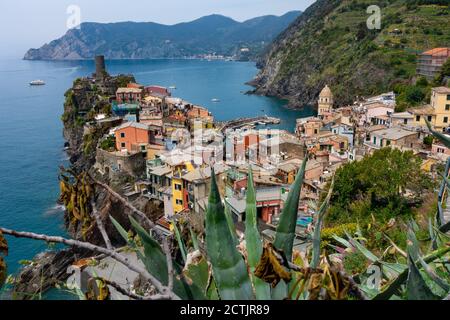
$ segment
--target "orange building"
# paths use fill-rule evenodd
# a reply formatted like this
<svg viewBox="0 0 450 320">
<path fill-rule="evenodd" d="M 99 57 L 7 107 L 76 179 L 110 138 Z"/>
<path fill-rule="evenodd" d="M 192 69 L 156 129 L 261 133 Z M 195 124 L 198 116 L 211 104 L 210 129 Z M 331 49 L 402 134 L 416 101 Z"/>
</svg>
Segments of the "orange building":
<svg viewBox="0 0 450 320">
<path fill-rule="evenodd" d="M 116 145 L 117 150 L 127 150 L 128 152 L 135 151 L 146 151 L 147 144 L 150 144 L 151 138 L 151 133 L 150 126 L 144 124 L 133 122 L 128 122 L 120 126 L 115 129 Z"/>
</svg>

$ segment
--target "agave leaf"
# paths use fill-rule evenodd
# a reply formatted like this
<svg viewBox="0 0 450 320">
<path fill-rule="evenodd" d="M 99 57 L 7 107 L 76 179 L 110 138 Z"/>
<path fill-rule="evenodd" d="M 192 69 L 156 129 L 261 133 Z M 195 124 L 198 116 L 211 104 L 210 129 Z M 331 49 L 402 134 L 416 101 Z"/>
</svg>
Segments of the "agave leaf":
<svg viewBox="0 0 450 320">
<path fill-rule="evenodd" d="M 333 238 L 338 242 L 344 246 L 348 249 L 354 249 L 355 247 L 349 242 L 347 240 L 336 235 L 332 235 Z"/>
<path fill-rule="evenodd" d="M 131 224 L 139 236 L 144 246 L 144 253 L 138 251 L 137 253 L 139 258 L 144 264 L 148 272 L 152 274 L 156 278 L 164 285 L 168 285 L 168 270 L 166 256 L 158 242 L 155 241 L 148 233 L 137 221 L 130 217 Z M 181 299 L 206 299 L 200 288 L 194 283 L 191 285 L 187 284 L 184 280 L 180 280 L 175 275 L 174 280 L 174 286 L 173 290 Z M 175 262 L 173 262 L 174 271 L 176 275 L 182 273 L 182 267 Z"/>
<path fill-rule="evenodd" d="M 281 215 L 277 229 L 274 244 L 277 249 L 284 251 L 287 259 L 291 262 L 292 256 L 292 251 L 298 214 L 298 209 L 301 190 L 304 179 L 305 172 L 307 161 L 307 156 L 305 156 L 302 166 L 289 193 L 288 197 Z"/>
<path fill-rule="evenodd" d="M 328 207 L 332 195 L 334 184 L 334 180 L 331 184 L 328 194 L 326 198 L 322 204 L 319 210 L 316 223 L 312 241 L 313 243 L 312 260 L 310 264 L 311 268 L 315 269 L 319 266 L 320 260 L 321 235 L 323 219 Z"/>
<path fill-rule="evenodd" d="M 194 250 L 196 251 L 200 250 L 199 249 L 198 239 L 197 236 L 190 226 L 189 227 L 190 233 L 193 246 Z"/>
<path fill-rule="evenodd" d="M 210 273 L 209 266 L 206 259 L 203 257 L 198 261 L 193 263 L 187 266 L 187 269 L 183 271 L 185 278 L 189 282 L 195 283 L 203 293 L 208 299 L 214 300 L 218 299 L 218 295 L 213 292 L 217 290 L 213 279 Z"/>
<path fill-rule="evenodd" d="M 116 229 L 122 237 L 127 243 L 129 243 L 128 232 L 114 219 L 111 215 L 109 216 L 112 223 Z"/>
<path fill-rule="evenodd" d="M 226 201 L 225 203 L 225 215 L 227 223 L 228 226 L 234 242 L 236 246 L 240 243 L 239 242 L 237 235 L 235 226 L 232 218 L 232 214 L 228 203 Z"/>
<path fill-rule="evenodd" d="M 173 221 L 173 225 L 176 238 L 181 252 L 182 258 L 184 263 L 186 263 L 187 253 L 185 245 L 183 240 L 181 237 L 181 235 L 177 225 L 177 221 Z"/>
<path fill-rule="evenodd" d="M 384 287 L 382 291 L 376 296 L 375 296 L 373 300 L 386 300 L 390 299 L 393 295 L 397 293 L 398 291 L 408 278 L 408 273 L 409 269 L 405 269 L 402 273 L 400 273 L 398 277 L 389 284 Z M 423 259 L 426 263 L 430 263 L 440 258 L 450 252 L 450 247 L 445 247 L 434 251 L 424 257 Z"/>
<path fill-rule="evenodd" d="M 441 299 L 435 295 L 427 285 L 419 270 L 416 265 L 411 256 L 408 256 L 408 260 L 409 270 L 407 282 L 407 296 L 408 300 L 436 300 Z"/>
<path fill-rule="evenodd" d="M 450 292 L 450 284 L 446 281 L 437 275 L 430 265 L 429 265 L 424 261 L 422 257 L 419 257 L 419 261 L 422 267 L 428 276 L 440 287 L 446 292 Z"/>
<path fill-rule="evenodd" d="M 441 133 L 434 130 L 433 129 L 431 125 L 427 119 L 425 119 L 427 126 L 430 131 L 433 135 L 435 137 L 440 141 L 448 148 L 450 148 L 450 140 L 448 137 Z"/>
<path fill-rule="evenodd" d="M 144 247 L 144 252 L 143 256 L 138 250 L 138 254 L 142 260 L 148 272 L 150 273 L 165 285 L 167 285 L 168 281 L 168 273 L 166 257 L 159 243 L 155 241 L 139 223 L 134 219 L 130 217 L 131 224 L 139 236 L 141 240 Z"/>
<path fill-rule="evenodd" d="M 224 208 L 222 203 L 215 176 L 213 169 L 211 181 L 211 189 L 206 217 L 206 246 L 209 260 L 212 266 L 214 278 L 222 300 L 249 300 L 254 299 L 250 280 L 244 260 L 237 249 L 224 212 Z"/>
<path fill-rule="evenodd" d="M 270 300 L 270 285 L 254 275 L 255 269 L 261 258 L 263 250 L 262 240 L 259 233 L 257 225 L 256 193 L 254 187 L 252 170 L 250 165 L 248 176 L 246 198 L 246 210 L 245 233 L 247 256 L 248 262 L 252 275 L 252 281 L 255 288 L 256 296 L 256 300 Z"/>
<path fill-rule="evenodd" d="M 345 232 L 348 239 L 352 246 L 353 246 L 363 254 L 366 258 L 372 262 L 377 262 L 381 260 L 375 255 L 367 249 L 361 244 L 350 236 L 347 232 Z"/>
</svg>

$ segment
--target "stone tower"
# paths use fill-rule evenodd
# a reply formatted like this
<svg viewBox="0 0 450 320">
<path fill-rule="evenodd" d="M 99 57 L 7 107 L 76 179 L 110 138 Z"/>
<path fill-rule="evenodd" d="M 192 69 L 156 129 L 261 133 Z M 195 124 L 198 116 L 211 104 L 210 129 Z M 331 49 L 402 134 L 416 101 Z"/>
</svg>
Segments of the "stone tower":
<svg viewBox="0 0 450 320">
<path fill-rule="evenodd" d="M 95 61 L 96 69 L 95 78 L 98 80 L 103 80 L 106 75 L 107 75 L 105 63 L 105 59 L 103 55 L 100 55 L 95 57 Z"/>
<path fill-rule="evenodd" d="M 319 117 L 324 115 L 326 113 L 331 113 L 333 109 L 334 99 L 334 97 L 332 93 L 330 88 L 326 85 L 319 95 L 318 108 L 318 113 Z"/>
</svg>

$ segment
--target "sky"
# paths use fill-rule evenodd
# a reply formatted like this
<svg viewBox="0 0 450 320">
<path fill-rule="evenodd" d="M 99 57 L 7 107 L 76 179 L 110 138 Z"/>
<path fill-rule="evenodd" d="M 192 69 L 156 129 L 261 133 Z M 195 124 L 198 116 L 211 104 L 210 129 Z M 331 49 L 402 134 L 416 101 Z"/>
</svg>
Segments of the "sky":
<svg viewBox="0 0 450 320">
<path fill-rule="evenodd" d="M 221 14 L 232 18 L 238 21 L 242 21 L 258 16 L 271 14 L 280 15 L 293 10 L 304 10 L 316 0 L 164 0 L 160 1 L 150 0 L 40 0 L 17 0 L 11 1 L 1 0 L 0 5 L 0 11 L 2 15 L 0 22 L 0 58 L 21 58 L 29 48 L 37 48 L 65 34 L 67 30 L 67 22 L 72 15 L 66 12 L 71 5 L 77 5 L 80 9 L 81 22 L 112 22 L 125 21 L 154 22 L 168 24 L 190 21 L 209 14 Z"/>
</svg>

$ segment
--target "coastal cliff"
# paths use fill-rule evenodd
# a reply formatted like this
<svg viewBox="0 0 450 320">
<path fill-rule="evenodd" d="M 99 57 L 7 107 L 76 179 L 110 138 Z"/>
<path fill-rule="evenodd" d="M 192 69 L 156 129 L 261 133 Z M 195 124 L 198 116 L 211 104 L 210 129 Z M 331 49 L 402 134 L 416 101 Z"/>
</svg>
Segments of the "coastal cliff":
<svg viewBox="0 0 450 320">
<path fill-rule="evenodd" d="M 351 104 L 357 96 L 369 96 L 392 90 L 399 84 L 408 84 L 415 78 L 417 54 L 427 49 L 449 45 L 450 27 L 448 23 L 450 9 L 440 1 L 385 1 L 378 4 L 381 11 L 381 30 L 369 30 L 366 23 L 370 16 L 367 12 L 367 8 L 374 3 L 366 0 L 318 0 L 312 5 L 286 30 L 280 35 L 266 51 L 258 62 L 261 71 L 251 83 L 255 88 L 254 93 L 288 99 L 291 107 L 298 108 L 310 104 L 315 104 L 321 89 L 328 83 L 334 94 L 337 106 Z"/>
<path fill-rule="evenodd" d="M 297 18 L 300 12 L 293 11 L 281 16 L 263 16 L 241 22 L 219 15 L 212 15 L 200 18 L 194 21 L 172 25 L 165 25 L 154 23 L 147 23 L 125 22 L 104 24 L 100 23 L 82 23 L 79 29 L 71 29 L 62 37 L 42 46 L 37 49 L 31 49 L 25 54 L 24 59 L 29 60 L 69 60 L 92 59 L 95 55 L 102 54 L 108 59 L 139 59 L 162 58 L 183 58 L 211 54 L 229 56 L 234 56 L 240 60 L 253 59 L 268 44 L 293 21 Z"/>
<path fill-rule="evenodd" d="M 106 184 L 118 193 L 123 194 L 123 186 L 132 182 L 137 178 L 124 175 L 111 180 L 97 173 L 94 168 L 96 160 L 96 150 L 100 138 L 109 131 L 110 127 L 98 124 L 94 119 L 99 114 L 111 115 L 110 97 L 114 96 L 117 88 L 135 81 L 134 77 L 129 75 L 119 75 L 114 77 L 107 76 L 100 81 L 94 82 L 92 78 L 81 78 L 74 81 L 73 85 L 65 94 L 64 112 L 61 118 L 64 125 L 63 134 L 66 141 L 65 145 L 70 161 L 70 168 L 61 168 L 61 181 L 68 177 L 67 183 L 80 180 L 80 176 L 89 177 L 82 181 L 89 184 L 92 189 L 86 206 L 85 216 L 80 219 L 84 222 L 77 222 L 72 213 L 67 206 L 64 215 L 65 226 L 70 238 L 87 242 L 97 245 L 104 246 L 104 240 L 96 222 L 92 215 L 94 207 L 112 244 L 117 247 L 125 244 L 123 239 L 113 225 L 109 217 L 113 217 L 117 221 L 125 228 L 130 228 L 129 216 L 132 210 L 125 205 L 104 188 L 95 183 L 94 180 Z M 34 257 L 32 261 L 24 267 L 16 278 L 13 294 L 16 299 L 31 299 L 51 288 L 56 284 L 66 280 L 69 276 L 66 269 L 75 262 L 81 259 L 92 256 L 91 252 L 74 248 L 68 248 L 61 251 L 49 251 L 43 252 Z M 163 211 L 159 204 L 140 197 L 130 200 L 134 207 L 143 212 L 152 220 L 157 220 Z M 63 198 L 63 189 L 60 194 Z M 78 190 L 83 188 L 79 186 Z"/>
</svg>

